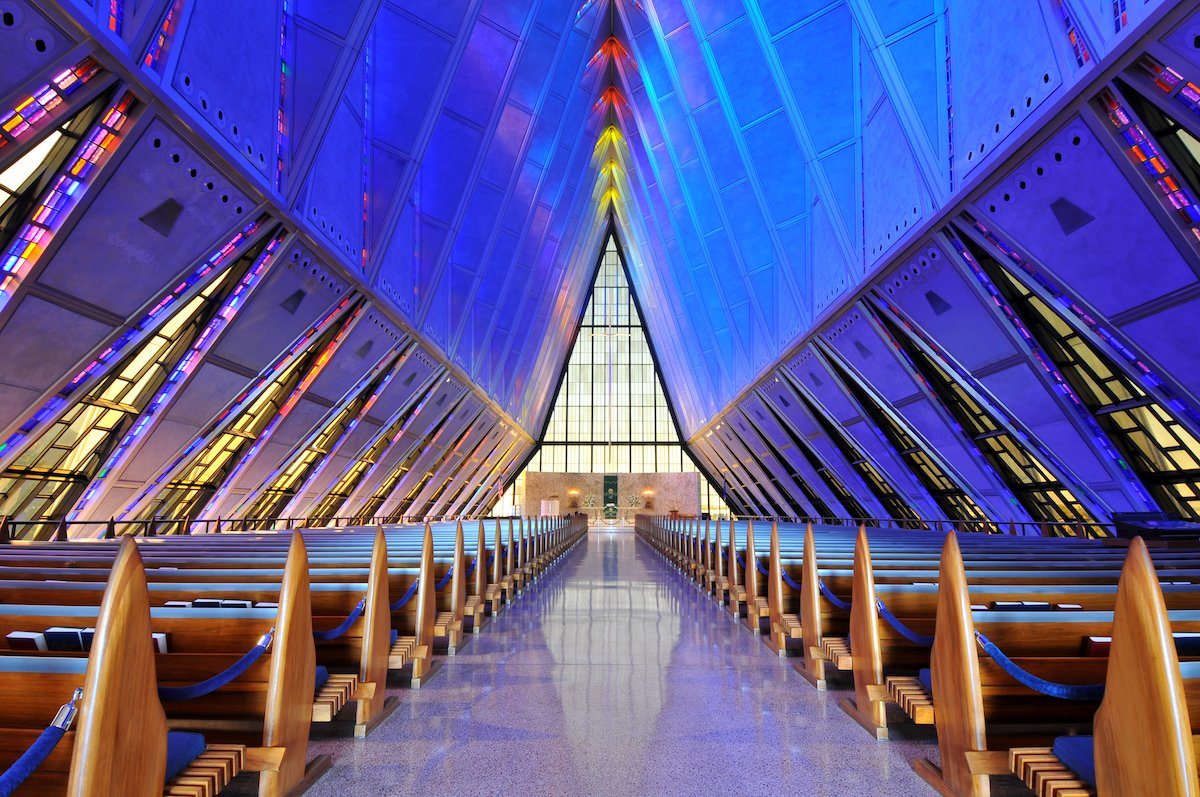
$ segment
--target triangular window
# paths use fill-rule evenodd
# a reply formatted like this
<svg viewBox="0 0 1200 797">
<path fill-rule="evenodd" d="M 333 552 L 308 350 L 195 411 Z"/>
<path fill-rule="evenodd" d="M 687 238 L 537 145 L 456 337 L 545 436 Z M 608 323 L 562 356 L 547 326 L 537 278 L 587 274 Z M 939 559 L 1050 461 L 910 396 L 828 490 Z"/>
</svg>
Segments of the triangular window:
<svg viewBox="0 0 1200 797">
<path fill-rule="evenodd" d="M 596 473 L 605 474 L 698 472 L 698 468 L 680 438 L 679 429 L 661 383 L 660 374 L 617 239 L 608 235 L 591 291 L 540 446 L 498 504 L 498 511 L 522 511 L 526 472 Z M 700 473 L 700 508 L 712 516 L 728 514 L 727 507 L 704 473 Z"/>
</svg>

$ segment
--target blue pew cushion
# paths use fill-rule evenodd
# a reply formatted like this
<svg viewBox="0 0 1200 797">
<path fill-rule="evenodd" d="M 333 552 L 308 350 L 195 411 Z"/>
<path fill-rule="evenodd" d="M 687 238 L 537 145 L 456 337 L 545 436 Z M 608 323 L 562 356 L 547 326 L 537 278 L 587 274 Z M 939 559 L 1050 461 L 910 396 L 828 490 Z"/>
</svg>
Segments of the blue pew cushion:
<svg viewBox="0 0 1200 797">
<path fill-rule="evenodd" d="M 923 689 L 929 694 L 932 695 L 932 678 L 931 669 L 925 668 L 927 669 L 921 669 L 918 674 L 918 680 Z"/>
<path fill-rule="evenodd" d="M 206 748 L 205 738 L 200 734 L 174 731 L 167 734 L 167 741 L 165 782 L 169 782 L 176 777 L 199 756 L 203 753 Z"/>
<path fill-rule="evenodd" d="M 317 665 L 315 671 L 315 687 L 314 692 L 318 692 L 326 683 L 329 679 L 329 674 L 328 670 L 325 666 Z"/>
<path fill-rule="evenodd" d="M 1092 736 L 1064 736 L 1055 739 L 1052 750 L 1055 756 L 1081 779 L 1094 788 L 1096 784 L 1094 749 L 1094 741 Z"/>
</svg>

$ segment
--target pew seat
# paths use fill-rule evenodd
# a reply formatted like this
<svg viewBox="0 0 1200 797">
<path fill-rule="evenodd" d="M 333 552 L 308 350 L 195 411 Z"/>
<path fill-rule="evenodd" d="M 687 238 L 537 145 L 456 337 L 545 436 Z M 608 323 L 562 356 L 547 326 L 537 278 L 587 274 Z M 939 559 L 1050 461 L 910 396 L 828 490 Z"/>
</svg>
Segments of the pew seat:
<svg viewBox="0 0 1200 797">
<path fill-rule="evenodd" d="M 470 619 L 472 633 L 479 633 L 481 629 L 486 611 L 486 602 L 484 598 L 478 595 L 471 595 L 467 597 L 464 606 L 464 617 Z"/>
<path fill-rule="evenodd" d="M 221 793 L 239 773 L 245 769 L 246 759 L 246 749 L 244 745 L 228 744 L 206 744 L 203 750 L 172 779 L 168 781 L 164 790 L 164 797 L 212 797 Z M 171 738 L 177 734 L 173 732 L 168 734 L 168 755 L 170 756 Z"/>
</svg>

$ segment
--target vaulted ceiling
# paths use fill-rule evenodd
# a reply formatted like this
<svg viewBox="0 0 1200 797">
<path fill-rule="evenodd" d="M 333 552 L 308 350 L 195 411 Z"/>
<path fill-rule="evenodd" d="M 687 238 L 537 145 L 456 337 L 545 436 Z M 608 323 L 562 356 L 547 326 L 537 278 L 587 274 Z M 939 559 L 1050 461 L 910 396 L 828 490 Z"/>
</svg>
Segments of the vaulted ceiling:
<svg viewBox="0 0 1200 797">
<path fill-rule="evenodd" d="M 1195 58 L 1189 3 L 1136 0 L 509 0 L 3 0 L 1 88 L 8 109 L 0 136 L 0 167 L 16 161 L 49 121 L 67 117 L 117 82 L 137 99 L 129 129 L 110 131 L 114 167 L 99 171 L 97 191 L 67 197 L 47 259 L 33 249 L 6 264 L 0 295 L 0 343 L 21 337 L 13 319 L 42 299 L 79 316 L 69 348 L 41 377 L 1 373 L 11 432 L 123 323 L 226 241 L 236 247 L 281 225 L 281 253 L 294 273 L 273 289 L 290 319 L 251 311 L 258 325 L 242 345 L 218 344 L 208 360 L 245 377 L 258 372 L 345 291 L 361 298 L 382 339 L 412 341 L 488 420 L 462 420 L 463 430 L 495 424 L 522 441 L 497 460 L 493 479 L 509 475 L 542 426 L 577 324 L 604 232 L 614 220 L 681 427 L 712 470 L 740 468 L 754 434 L 722 453 L 709 449 L 704 436 L 742 414 L 757 391 L 802 359 L 814 335 L 827 334 L 860 296 L 903 273 L 960 212 L 1010 202 L 997 185 L 1085 106 L 1081 148 L 1102 130 L 1101 83 L 1146 52 L 1186 72 Z M 1006 224 L 1014 239 L 1037 240 L 1047 206 L 1062 229 L 1097 221 L 1103 208 L 1055 196 Z M 1121 140 L 1110 131 L 1094 158 L 1126 168 Z M 210 404 L 219 408 L 240 382 L 225 375 Z M 324 303 L 297 311 L 287 303 L 317 295 Z"/>
</svg>

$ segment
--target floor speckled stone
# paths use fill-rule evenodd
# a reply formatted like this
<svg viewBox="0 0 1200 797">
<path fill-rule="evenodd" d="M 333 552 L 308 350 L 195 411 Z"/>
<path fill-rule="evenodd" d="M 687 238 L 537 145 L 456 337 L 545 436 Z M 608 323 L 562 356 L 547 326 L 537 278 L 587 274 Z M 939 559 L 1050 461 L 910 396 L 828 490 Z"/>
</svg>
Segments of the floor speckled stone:
<svg viewBox="0 0 1200 797">
<path fill-rule="evenodd" d="M 329 753 L 335 765 L 308 794 L 318 797 L 361 795 L 657 795 L 928 795 L 934 793 L 910 770 L 909 760 L 936 754 L 929 740 L 876 742 L 837 707 L 838 691 L 818 692 L 630 532 L 596 531 L 470 642 L 420 690 L 395 690 L 400 708 L 367 739 L 316 740 L 309 754 Z"/>
</svg>

